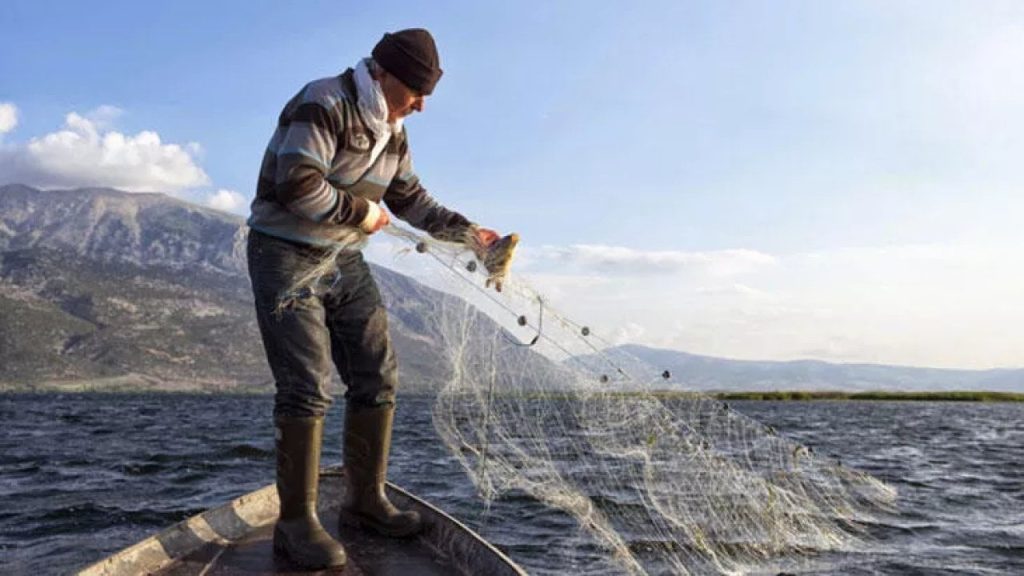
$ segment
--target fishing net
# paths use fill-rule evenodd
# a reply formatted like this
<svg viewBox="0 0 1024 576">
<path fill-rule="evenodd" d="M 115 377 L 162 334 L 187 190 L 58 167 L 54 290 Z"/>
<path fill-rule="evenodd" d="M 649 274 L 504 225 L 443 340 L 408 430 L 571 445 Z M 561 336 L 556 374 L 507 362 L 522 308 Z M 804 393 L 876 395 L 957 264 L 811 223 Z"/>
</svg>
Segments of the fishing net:
<svg viewBox="0 0 1024 576">
<path fill-rule="evenodd" d="M 490 271 L 478 265 L 482 255 L 464 243 L 441 242 L 391 225 L 384 230 L 403 246 L 395 268 L 406 268 L 409 259 L 431 263 L 433 280 L 456 298 L 443 298 L 433 304 L 429 320 L 447 376 L 433 406 L 433 422 L 443 441 L 468 472 L 485 504 L 516 490 L 573 515 L 582 530 L 608 552 L 614 564 L 629 574 L 742 573 L 784 558 L 799 558 L 815 552 L 846 549 L 861 538 L 861 526 L 894 500 L 894 490 L 872 477 L 823 457 L 711 397 L 690 391 L 665 370 L 619 351 L 585 325 L 567 318 L 520 277 L 504 277 L 501 293 L 484 287 Z"/>
</svg>

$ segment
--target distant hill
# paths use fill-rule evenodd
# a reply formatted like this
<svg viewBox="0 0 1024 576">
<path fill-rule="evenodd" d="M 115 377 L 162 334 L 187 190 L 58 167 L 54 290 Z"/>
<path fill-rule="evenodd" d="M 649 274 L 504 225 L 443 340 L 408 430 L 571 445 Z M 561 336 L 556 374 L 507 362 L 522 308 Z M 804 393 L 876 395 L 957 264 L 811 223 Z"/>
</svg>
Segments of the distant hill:
<svg viewBox="0 0 1024 576">
<path fill-rule="evenodd" d="M 982 390 L 993 391 L 1024 392 L 1024 370 L 954 370 L 863 364 L 837 364 L 814 360 L 784 361 L 752 361 L 724 359 L 636 345 L 623 345 L 608 350 L 630 373 L 656 375 L 669 369 L 672 379 L 655 384 L 655 388 L 715 391 L 785 390 L 822 390 L 867 391 L 872 390 L 917 391 Z M 586 363 L 588 359 L 582 358 L 577 360 Z"/>
<path fill-rule="evenodd" d="M 244 253 L 246 229 L 241 218 L 157 194 L 135 194 L 106 189 L 43 191 L 20 185 L 0 186 L 0 389 L 109 389 L 271 391 L 272 383 L 256 325 Z M 433 391 L 444 379 L 448 368 L 439 361 L 439 333 L 429 320 L 440 306 L 461 306 L 454 298 L 390 270 L 371 265 L 390 313 L 392 334 L 399 356 L 403 390 Z M 542 364 L 548 361 L 534 354 L 528 360 Z"/>
</svg>

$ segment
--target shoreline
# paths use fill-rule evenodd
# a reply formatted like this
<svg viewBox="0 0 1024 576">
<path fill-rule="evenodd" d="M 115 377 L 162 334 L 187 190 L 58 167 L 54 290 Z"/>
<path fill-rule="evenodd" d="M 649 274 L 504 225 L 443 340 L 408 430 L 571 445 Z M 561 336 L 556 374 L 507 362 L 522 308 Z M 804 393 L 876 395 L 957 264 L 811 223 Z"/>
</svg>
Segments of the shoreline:
<svg viewBox="0 0 1024 576">
<path fill-rule="evenodd" d="M 717 391 L 657 390 L 647 391 L 609 390 L 607 394 L 614 396 L 636 396 L 649 394 L 660 399 L 703 397 L 724 401 L 909 401 L 974 402 L 1024 402 L 1024 393 L 1018 392 L 983 391 L 862 391 L 858 392 L 789 390 L 721 392 Z M 110 385 L 105 386 L 86 381 L 78 385 L 65 384 L 61 386 L 0 384 L 0 395 L 37 395 L 60 394 L 83 395 L 152 395 L 157 396 L 178 395 L 227 396 L 273 396 L 272 388 L 193 387 Z M 571 392 L 557 391 L 545 392 L 537 391 L 527 395 L 539 398 L 564 398 L 575 395 Z M 436 391 L 405 391 L 405 397 L 435 396 Z M 332 393 L 343 394 L 343 389 L 332 389 Z"/>
<path fill-rule="evenodd" d="M 988 391 L 933 391 L 921 392 L 877 391 L 847 392 L 837 391 L 753 391 L 749 392 L 731 392 L 710 394 L 716 398 L 722 400 L 747 401 L 918 401 L 970 402 L 1024 402 L 1024 393 Z"/>
</svg>

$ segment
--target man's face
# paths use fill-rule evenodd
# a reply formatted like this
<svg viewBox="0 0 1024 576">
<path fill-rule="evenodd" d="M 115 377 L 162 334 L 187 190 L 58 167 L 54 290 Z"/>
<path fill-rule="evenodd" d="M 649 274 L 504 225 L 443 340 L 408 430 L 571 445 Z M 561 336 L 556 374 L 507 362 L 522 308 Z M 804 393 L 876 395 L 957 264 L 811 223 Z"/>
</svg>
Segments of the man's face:
<svg viewBox="0 0 1024 576">
<path fill-rule="evenodd" d="M 392 123 L 411 114 L 415 111 L 420 111 L 424 110 L 425 96 L 411 89 L 391 74 L 384 72 L 379 80 L 388 108 L 388 122 Z"/>
</svg>

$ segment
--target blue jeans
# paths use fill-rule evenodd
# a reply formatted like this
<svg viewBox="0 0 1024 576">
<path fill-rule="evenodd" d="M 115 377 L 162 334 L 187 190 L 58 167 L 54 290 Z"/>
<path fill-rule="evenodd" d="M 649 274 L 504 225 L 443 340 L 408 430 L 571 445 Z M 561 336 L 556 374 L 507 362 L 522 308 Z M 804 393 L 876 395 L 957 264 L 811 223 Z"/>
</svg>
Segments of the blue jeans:
<svg viewBox="0 0 1024 576">
<path fill-rule="evenodd" d="M 336 278 L 330 275 L 297 298 L 290 307 L 275 313 L 279 296 L 291 287 L 294 280 L 313 267 L 324 257 L 324 250 L 295 243 L 250 230 L 247 249 L 249 273 L 252 284 L 259 328 L 276 387 L 274 416 L 324 416 L 332 401 L 326 389 L 330 380 L 332 362 L 347 387 L 345 397 L 352 407 L 373 407 L 393 404 L 397 385 L 397 365 L 388 330 L 387 314 L 375 281 L 360 251 L 346 252 L 336 259 Z"/>
</svg>

